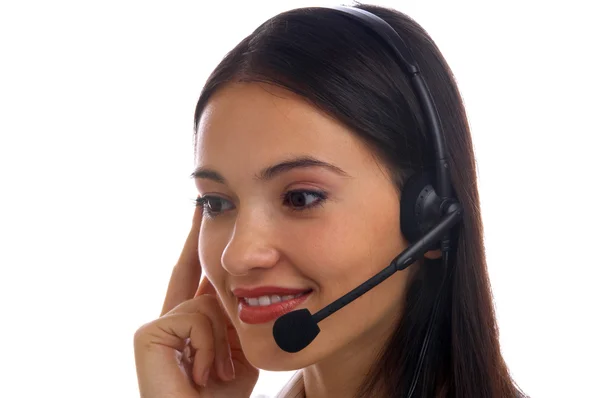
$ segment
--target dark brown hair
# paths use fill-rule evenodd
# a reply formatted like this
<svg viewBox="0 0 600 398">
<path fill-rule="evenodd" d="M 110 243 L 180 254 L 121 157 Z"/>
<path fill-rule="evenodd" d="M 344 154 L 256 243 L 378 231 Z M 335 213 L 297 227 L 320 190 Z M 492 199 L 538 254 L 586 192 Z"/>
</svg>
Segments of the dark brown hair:
<svg viewBox="0 0 600 398">
<path fill-rule="evenodd" d="M 436 295 L 442 289 L 439 313 L 414 397 L 514 398 L 524 395 L 512 380 L 501 353 L 492 295 L 485 260 L 475 162 L 470 132 L 462 100 L 451 70 L 434 42 L 421 26 L 404 14 L 388 8 L 360 4 L 355 6 L 379 16 L 391 25 L 410 47 L 434 98 L 440 117 L 450 159 L 451 177 L 455 192 L 464 209 L 464 218 L 457 232 L 456 251 L 452 257 L 449 278 L 440 286 L 442 267 L 439 261 L 423 261 L 406 294 L 405 311 L 357 396 L 406 397 L 410 386 Z M 400 191 L 408 175 L 415 171 L 432 169 L 433 150 L 431 140 L 424 126 L 418 103 L 404 74 L 390 52 L 360 24 L 333 10 L 322 8 L 303 8 L 282 13 L 265 22 L 227 54 L 210 76 L 200 96 L 195 113 L 195 128 L 208 101 L 215 92 L 229 82 L 261 82 L 277 85 L 302 96 L 314 106 L 340 121 L 372 147 L 389 169 Z"/>
</svg>

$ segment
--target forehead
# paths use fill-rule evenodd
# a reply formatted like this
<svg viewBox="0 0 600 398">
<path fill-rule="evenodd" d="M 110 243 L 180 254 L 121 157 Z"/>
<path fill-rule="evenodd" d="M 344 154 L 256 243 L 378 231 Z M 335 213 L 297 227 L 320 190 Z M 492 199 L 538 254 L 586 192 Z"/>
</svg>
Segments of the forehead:
<svg viewBox="0 0 600 398">
<path fill-rule="evenodd" d="M 254 158 L 273 159 L 278 156 L 303 154 L 320 155 L 326 157 L 339 157 L 344 154 L 354 156 L 365 150 L 358 138 L 340 123 L 322 112 L 297 95 L 281 88 L 270 85 L 257 83 L 237 83 L 221 88 L 209 101 L 200 118 L 196 140 L 196 165 L 219 163 L 224 159 L 242 161 L 250 157 Z"/>
</svg>

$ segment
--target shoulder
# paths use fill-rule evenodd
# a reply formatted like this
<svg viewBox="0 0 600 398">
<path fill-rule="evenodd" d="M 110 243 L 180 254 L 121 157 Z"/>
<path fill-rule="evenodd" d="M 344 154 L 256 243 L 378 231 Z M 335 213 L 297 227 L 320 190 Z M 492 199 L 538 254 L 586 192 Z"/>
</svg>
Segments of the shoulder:
<svg viewBox="0 0 600 398">
<path fill-rule="evenodd" d="M 276 398 L 304 398 L 304 387 L 302 375 L 302 370 L 297 371 L 288 382 L 277 395 Z"/>
</svg>

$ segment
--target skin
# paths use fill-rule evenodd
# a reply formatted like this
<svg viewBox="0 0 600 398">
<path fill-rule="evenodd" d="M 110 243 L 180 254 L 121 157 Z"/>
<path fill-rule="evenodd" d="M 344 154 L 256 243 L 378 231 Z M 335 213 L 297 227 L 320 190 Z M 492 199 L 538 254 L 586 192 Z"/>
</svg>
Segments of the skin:
<svg viewBox="0 0 600 398">
<path fill-rule="evenodd" d="M 396 273 L 381 284 L 319 324 L 321 332 L 307 348 L 295 354 L 283 352 L 272 338 L 273 321 L 263 324 L 246 324 L 238 316 L 238 298 L 232 294 L 233 288 L 267 286 L 312 289 L 310 297 L 300 307 L 314 313 L 354 288 L 385 267 L 407 246 L 399 228 L 399 196 L 384 166 L 356 135 L 294 94 L 280 88 L 256 83 L 237 83 L 226 86 L 213 95 L 202 114 L 196 144 L 196 170 L 203 170 L 195 180 L 199 195 L 205 203 L 195 209 L 192 225 L 180 257 L 173 270 L 160 318 L 141 326 L 134 337 L 136 367 L 141 397 L 228 398 L 248 398 L 258 378 L 258 369 L 280 371 L 300 369 L 307 397 L 312 398 L 353 395 L 403 311 L 402 304 L 406 289 L 418 264 Z M 258 178 L 263 170 L 285 161 L 307 157 L 333 165 L 336 171 L 320 166 L 286 168 L 265 178 Z M 439 257 L 439 252 L 431 252 L 428 257 Z"/>
<path fill-rule="evenodd" d="M 249 397 L 260 373 L 247 360 L 241 348 L 237 334 L 216 296 L 214 288 L 206 278 L 201 279 L 201 266 L 199 262 L 198 249 L 199 231 L 203 213 L 201 207 L 197 207 L 194 212 L 191 227 L 179 258 L 172 272 L 160 317 L 140 327 L 134 335 L 134 349 L 139 388 L 141 398 L 163 398 L 167 397 L 188 398 L 244 398 Z M 233 364 L 234 373 L 228 372 L 229 364 Z"/>
<path fill-rule="evenodd" d="M 198 177 L 196 184 L 200 195 L 215 196 L 216 216 L 205 217 L 200 232 L 199 253 L 206 275 L 213 285 L 239 335 L 243 349 L 249 361 L 258 368 L 277 371 L 302 368 L 308 397 L 349 396 L 366 371 L 402 311 L 401 303 L 411 271 L 399 272 L 346 308 L 320 323 L 321 333 L 306 349 L 294 354 L 285 353 L 277 347 L 272 337 L 272 322 L 256 325 L 243 323 L 237 315 L 238 301 L 230 289 L 241 286 L 281 286 L 313 289 L 312 295 L 302 306 L 314 313 L 360 284 L 383 268 L 408 245 L 399 230 L 399 196 L 384 166 L 377 160 L 372 151 L 343 125 L 322 113 L 297 96 L 280 88 L 253 83 L 229 85 L 210 100 L 201 118 L 197 143 L 196 166 L 216 170 L 226 181 L 220 182 Z M 289 159 L 308 156 L 334 165 L 345 172 L 341 175 L 322 167 L 292 169 L 266 181 L 253 178 L 264 168 Z M 288 190 L 303 190 L 327 191 L 327 199 L 319 205 L 302 211 L 293 211 L 293 205 L 283 202 L 280 196 Z M 310 194 L 303 197 L 310 203 L 318 199 Z"/>
</svg>

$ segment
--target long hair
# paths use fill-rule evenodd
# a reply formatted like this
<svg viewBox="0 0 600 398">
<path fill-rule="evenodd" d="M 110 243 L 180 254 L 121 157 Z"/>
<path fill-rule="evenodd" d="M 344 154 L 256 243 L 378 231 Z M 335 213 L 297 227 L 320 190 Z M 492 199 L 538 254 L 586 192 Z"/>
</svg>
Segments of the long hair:
<svg viewBox="0 0 600 398">
<path fill-rule="evenodd" d="M 442 265 L 438 260 L 423 261 L 409 287 L 405 299 L 405 313 L 400 316 L 395 328 L 356 396 L 406 397 L 410 387 L 436 296 L 440 292 L 441 300 L 428 351 L 424 359 L 415 397 L 509 398 L 524 396 L 512 379 L 501 354 L 498 330 L 485 257 L 474 154 L 466 113 L 453 74 L 435 43 L 422 27 L 403 13 L 383 7 L 359 4 L 354 6 L 380 16 L 397 31 L 411 49 L 436 103 L 450 159 L 451 180 L 457 197 L 464 209 L 463 221 L 458 228 L 450 273 L 442 286 Z M 327 8 L 302 8 L 281 13 L 265 22 L 227 54 L 209 77 L 200 96 L 195 113 L 195 132 L 204 108 L 212 95 L 229 82 L 258 82 L 277 85 L 301 96 L 314 106 L 340 121 L 372 148 L 389 170 L 400 193 L 407 177 L 416 171 L 427 171 L 433 168 L 433 146 L 423 121 L 418 102 L 405 75 L 389 50 L 358 22 Z"/>
</svg>

